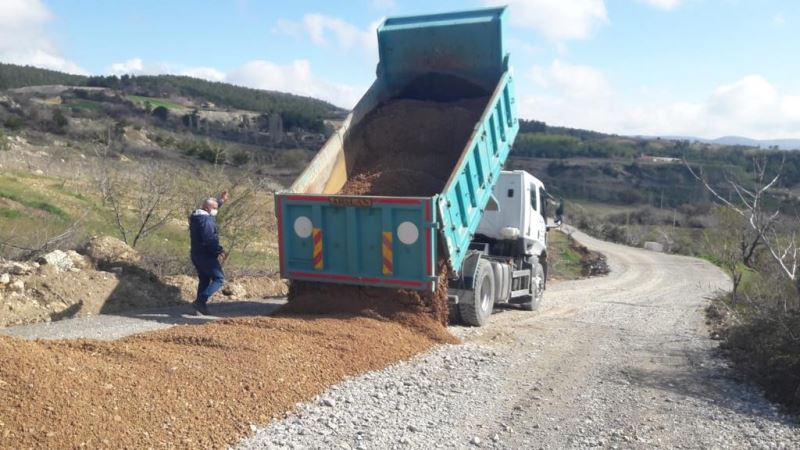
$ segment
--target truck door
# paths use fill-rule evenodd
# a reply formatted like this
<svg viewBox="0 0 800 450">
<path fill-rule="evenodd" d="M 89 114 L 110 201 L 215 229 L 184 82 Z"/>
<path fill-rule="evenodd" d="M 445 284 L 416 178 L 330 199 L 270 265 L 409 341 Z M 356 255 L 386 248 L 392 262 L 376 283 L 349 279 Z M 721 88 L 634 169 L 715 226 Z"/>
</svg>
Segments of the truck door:
<svg viewBox="0 0 800 450">
<path fill-rule="evenodd" d="M 533 241 L 537 241 L 543 244 L 545 231 L 546 230 L 544 217 L 543 216 L 543 198 L 541 194 L 541 189 L 534 183 L 529 183 L 529 194 L 530 210 L 527 237 Z"/>
</svg>

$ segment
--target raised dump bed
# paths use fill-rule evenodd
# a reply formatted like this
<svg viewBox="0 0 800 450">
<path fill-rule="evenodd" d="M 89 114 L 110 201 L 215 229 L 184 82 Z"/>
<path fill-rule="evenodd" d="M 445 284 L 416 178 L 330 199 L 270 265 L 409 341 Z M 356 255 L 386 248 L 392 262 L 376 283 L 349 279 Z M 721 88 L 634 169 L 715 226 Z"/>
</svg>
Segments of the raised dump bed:
<svg viewBox="0 0 800 450">
<path fill-rule="evenodd" d="M 378 30 L 380 60 L 377 78 L 338 131 L 333 134 L 314 159 L 287 191 L 276 194 L 281 274 L 289 279 L 429 290 L 435 290 L 440 261 L 457 274 L 519 128 L 514 106 L 513 81 L 503 40 L 506 9 L 498 8 L 447 14 L 387 19 Z"/>
</svg>

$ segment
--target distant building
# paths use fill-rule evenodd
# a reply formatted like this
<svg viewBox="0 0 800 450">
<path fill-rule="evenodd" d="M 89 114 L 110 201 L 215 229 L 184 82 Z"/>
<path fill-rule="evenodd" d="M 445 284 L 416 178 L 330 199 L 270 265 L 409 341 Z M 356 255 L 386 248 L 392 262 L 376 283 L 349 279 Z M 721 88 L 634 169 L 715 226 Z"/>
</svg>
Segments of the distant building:
<svg viewBox="0 0 800 450">
<path fill-rule="evenodd" d="M 665 157 L 646 155 L 642 155 L 639 159 L 643 161 L 653 162 L 658 163 L 676 163 L 682 160 L 679 158 L 669 157 Z"/>
</svg>

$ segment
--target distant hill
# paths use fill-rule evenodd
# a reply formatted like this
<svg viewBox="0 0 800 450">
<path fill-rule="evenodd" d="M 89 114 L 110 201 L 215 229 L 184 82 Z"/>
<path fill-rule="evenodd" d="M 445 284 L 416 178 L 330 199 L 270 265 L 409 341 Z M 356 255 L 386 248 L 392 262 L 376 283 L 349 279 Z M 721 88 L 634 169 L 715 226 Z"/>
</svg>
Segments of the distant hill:
<svg viewBox="0 0 800 450">
<path fill-rule="evenodd" d="M 726 136 L 714 139 L 707 139 L 688 136 L 664 136 L 663 139 L 680 140 L 684 140 L 728 146 L 740 146 L 762 148 L 767 148 L 776 147 L 781 150 L 800 150 L 800 139 L 756 139 L 738 136 Z"/>
<path fill-rule="evenodd" d="M 34 67 L 0 63 L 0 90 L 33 86 L 50 85 L 85 86 L 107 87 L 131 94 L 155 97 L 164 97 L 175 95 L 207 101 L 219 106 L 265 113 L 281 113 L 285 123 L 311 129 L 319 127 L 322 119 L 344 114 L 344 110 L 322 100 L 280 92 L 254 89 L 218 82 L 213 82 L 185 76 L 166 75 L 144 76 L 89 76 L 73 75 Z"/>
<path fill-rule="evenodd" d="M 800 139 L 777 139 L 761 140 L 735 136 L 727 136 L 715 139 L 709 142 L 724 145 L 737 145 L 752 146 L 766 148 L 776 146 L 780 149 L 785 150 L 800 150 Z"/>
<path fill-rule="evenodd" d="M 0 63 L 0 90 L 42 85 L 57 85 L 80 86 L 84 85 L 89 78 L 85 76 L 69 74 L 51 70 L 37 68 L 29 66 L 22 66 L 11 64 Z"/>
</svg>

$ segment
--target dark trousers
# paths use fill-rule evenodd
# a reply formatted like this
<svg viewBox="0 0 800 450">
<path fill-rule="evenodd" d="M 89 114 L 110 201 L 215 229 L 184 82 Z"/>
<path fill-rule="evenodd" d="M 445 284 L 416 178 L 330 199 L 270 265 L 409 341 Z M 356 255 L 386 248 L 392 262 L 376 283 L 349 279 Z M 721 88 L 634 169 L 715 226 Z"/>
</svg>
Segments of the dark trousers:
<svg viewBox="0 0 800 450">
<path fill-rule="evenodd" d="M 199 280 L 196 301 L 199 304 L 204 305 L 208 302 L 209 298 L 221 288 L 224 282 L 224 274 L 217 257 L 209 255 L 192 255 L 192 260 L 197 272 Z"/>
</svg>

